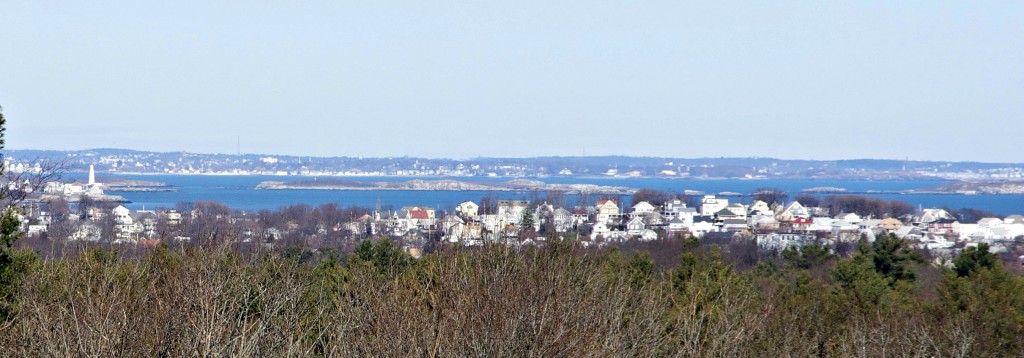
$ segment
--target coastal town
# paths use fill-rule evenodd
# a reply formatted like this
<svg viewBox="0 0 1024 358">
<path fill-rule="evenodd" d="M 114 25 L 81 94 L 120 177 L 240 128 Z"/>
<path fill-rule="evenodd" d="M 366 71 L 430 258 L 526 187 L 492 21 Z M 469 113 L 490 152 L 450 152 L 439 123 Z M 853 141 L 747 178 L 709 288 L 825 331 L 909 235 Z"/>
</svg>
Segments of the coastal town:
<svg viewBox="0 0 1024 358">
<path fill-rule="evenodd" d="M 533 200 L 502 200 L 491 197 L 461 203 L 448 210 L 427 206 L 410 206 L 394 209 L 370 208 L 341 208 L 337 203 L 314 207 L 299 204 L 276 211 L 242 212 L 217 203 L 184 203 L 175 208 L 133 211 L 118 203 L 117 197 L 104 194 L 104 184 L 97 182 L 91 169 L 86 184 L 48 182 L 40 199 L 25 202 L 21 220 L 26 237 L 59 242 L 100 243 L 151 247 L 160 243 L 186 243 L 199 241 L 226 240 L 262 245 L 269 248 L 294 245 L 306 248 L 351 247 L 363 240 L 387 237 L 400 243 L 409 255 L 418 256 L 438 245 L 474 247 L 494 243 L 516 246 L 543 245 L 549 240 L 569 240 L 583 247 L 598 247 L 633 242 L 650 242 L 692 237 L 709 242 L 750 244 L 765 252 L 777 252 L 812 244 L 833 248 L 853 245 L 863 239 L 870 241 L 878 235 L 895 235 L 939 257 L 950 257 L 963 248 L 985 243 L 995 252 L 1016 257 L 1024 254 L 1024 216 L 960 217 L 942 208 L 913 208 L 855 196 L 847 196 L 894 206 L 899 209 L 880 211 L 833 204 L 827 206 L 814 196 L 802 195 L 793 200 L 784 200 L 786 194 L 758 196 L 749 204 L 714 195 L 674 196 L 664 193 L 645 201 L 642 193 L 634 193 L 632 204 L 611 196 L 580 205 L 568 205 L 564 195 L 554 194 Z"/>
<path fill-rule="evenodd" d="M 1024 123 L 1024 1 L 559 1 L 555 2 L 205 1 L 8 1 L 0 12 L 3 38 L 0 60 L 0 357 L 1024 357 L 1024 152 L 1017 147 Z"/>
</svg>

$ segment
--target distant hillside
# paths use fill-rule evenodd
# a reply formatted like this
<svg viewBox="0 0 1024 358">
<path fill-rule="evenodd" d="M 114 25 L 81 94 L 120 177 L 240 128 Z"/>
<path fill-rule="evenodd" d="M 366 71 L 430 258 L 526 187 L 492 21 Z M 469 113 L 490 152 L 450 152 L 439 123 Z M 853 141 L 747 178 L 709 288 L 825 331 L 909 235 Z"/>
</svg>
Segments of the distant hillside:
<svg viewBox="0 0 1024 358">
<path fill-rule="evenodd" d="M 101 172 L 114 173 L 223 174 L 386 176 L 522 177 L 577 176 L 695 178 L 794 178 L 849 179 L 985 179 L 989 178 L 1012 179 L 1022 177 L 1024 163 L 1004 163 L 909 161 L 866 159 L 828 161 L 783 159 L 759 157 L 735 158 L 677 158 L 657 157 L 589 156 L 454 159 L 411 157 L 318 157 L 260 154 L 211 154 L 180 152 L 155 152 L 102 148 L 98 149 L 67 151 L 43 150 L 9 150 L 3 154 L 13 164 L 30 165 L 33 160 L 66 160 L 71 171 L 85 171 L 91 163 Z"/>
</svg>

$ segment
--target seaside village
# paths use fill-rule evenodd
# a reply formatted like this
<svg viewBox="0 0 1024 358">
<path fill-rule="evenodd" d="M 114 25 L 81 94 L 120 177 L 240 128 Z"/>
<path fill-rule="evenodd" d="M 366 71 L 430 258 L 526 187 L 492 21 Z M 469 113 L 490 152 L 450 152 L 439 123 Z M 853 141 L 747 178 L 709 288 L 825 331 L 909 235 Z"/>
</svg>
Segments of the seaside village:
<svg viewBox="0 0 1024 358">
<path fill-rule="evenodd" d="M 983 243 L 989 244 L 993 251 L 1016 255 L 1016 242 L 1024 237 L 1024 216 L 1014 214 L 1004 218 L 983 218 L 973 223 L 962 223 L 944 209 L 918 209 L 915 213 L 897 218 L 866 217 L 857 213 L 831 213 L 825 208 L 805 206 L 796 201 L 770 205 L 760 200 L 747 205 L 714 195 L 704 195 L 695 206 L 688 206 L 684 200 L 675 199 L 656 205 L 643 201 L 627 206 L 615 199 L 605 199 L 584 207 L 562 207 L 547 203 L 521 200 L 498 200 L 486 208 L 472 201 L 463 202 L 448 213 L 422 206 L 405 207 L 397 210 L 364 210 L 360 216 L 314 223 L 315 227 L 305 227 L 294 220 L 268 222 L 264 215 L 231 211 L 225 207 L 215 212 L 198 208 L 190 209 L 130 210 L 121 205 L 92 205 L 72 212 L 66 202 L 62 208 L 53 208 L 52 201 L 38 200 L 26 205 L 22 219 L 27 237 L 45 236 L 49 239 L 135 245 L 155 245 L 160 242 L 192 241 L 192 237 L 203 232 L 185 226 L 211 222 L 234 229 L 239 240 L 272 246 L 283 238 L 301 241 L 301 245 L 315 249 L 329 238 L 354 242 L 368 238 L 387 237 L 400 241 L 410 254 L 421 255 L 425 246 L 439 242 L 465 246 L 479 246 L 489 242 L 513 245 L 541 245 L 550 238 L 573 239 L 586 248 L 633 240 L 645 242 L 690 236 L 718 242 L 753 240 L 760 249 L 779 251 L 812 243 L 827 245 L 873 238 L 880 234 L 893 234 L 941 256 L 953 254 L 959 249 Z M 81 200 L 105 197 L 101 186 L 91 174 L 87 184 L 55 184 L 46 186 L 45 195 Z"/>
</svg>

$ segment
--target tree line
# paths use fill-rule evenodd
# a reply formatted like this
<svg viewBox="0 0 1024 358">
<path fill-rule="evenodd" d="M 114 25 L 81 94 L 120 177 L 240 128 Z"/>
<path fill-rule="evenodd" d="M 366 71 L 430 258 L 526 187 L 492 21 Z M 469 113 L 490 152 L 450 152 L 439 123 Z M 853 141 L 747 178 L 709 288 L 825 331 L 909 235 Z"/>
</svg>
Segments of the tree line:
<svg viewBox="0 0 1024 358">
<path fill-rule="evenodd" d="M 942 356 L 1020 356 L 1024 351 L 1024 280 L 983 245 L 967 249 L 948 266 L 934 265 L 900 238 L 881 236 L 871 242 L 863 241 L 849 257 L 840 257 L 824 247 L 812 245 L 786 251 L 744 267 L 729 246 L 706 244 L 692 238 L 598 250 L 583 250 L 565 241 L 516 249 L 496 244 L 474 249 L 447 247 L 416 260 L 390 240 L 364 240 L 348 254 L 332 251 L 239 249 L 224 245 L 208 247 L 162 245 L 139 256 L 95 246 L 60 260 L 30 259 L 4 269 L 18 279 L 3 281 L 4 312 L 0 350 L 13 355 L 79 356 L 102 354 L 139 356 L 222 355 L 271 356 L 295 355 L 550 356 L 708 356 L 819 355 L 852 356 L 913 355 Z M 17 257 L 33 257 L 31 252 L 3 249 Z"/>
</svg>

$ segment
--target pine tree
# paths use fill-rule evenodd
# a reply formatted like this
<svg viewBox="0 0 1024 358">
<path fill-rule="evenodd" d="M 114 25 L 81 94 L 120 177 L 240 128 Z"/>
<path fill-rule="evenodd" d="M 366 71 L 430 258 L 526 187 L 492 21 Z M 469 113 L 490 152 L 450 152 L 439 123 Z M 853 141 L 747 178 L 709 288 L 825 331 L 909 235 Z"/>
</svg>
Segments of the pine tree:
<svg viewBox="0 0 1024 358">
<path fill-rule="evenodd" d="M 526 206 L 522 213 L 522 216 L 519 223 L 519 232 L 520 238 L 533 238 L 536 236 L 535 223 L 533 211 L 530 206 Z"/>
<path fill-rule="evenodd" d="M 983 268 L 991 270 L 996 269 L 999 264 L 998 257 L 989 251 L 989 246 L 985 243 L 979 243 L 978 247 L 969 247 L 962 251 L 954 260 L 954 271 L 961 277 L 967 276 Z"/>
</svg>

